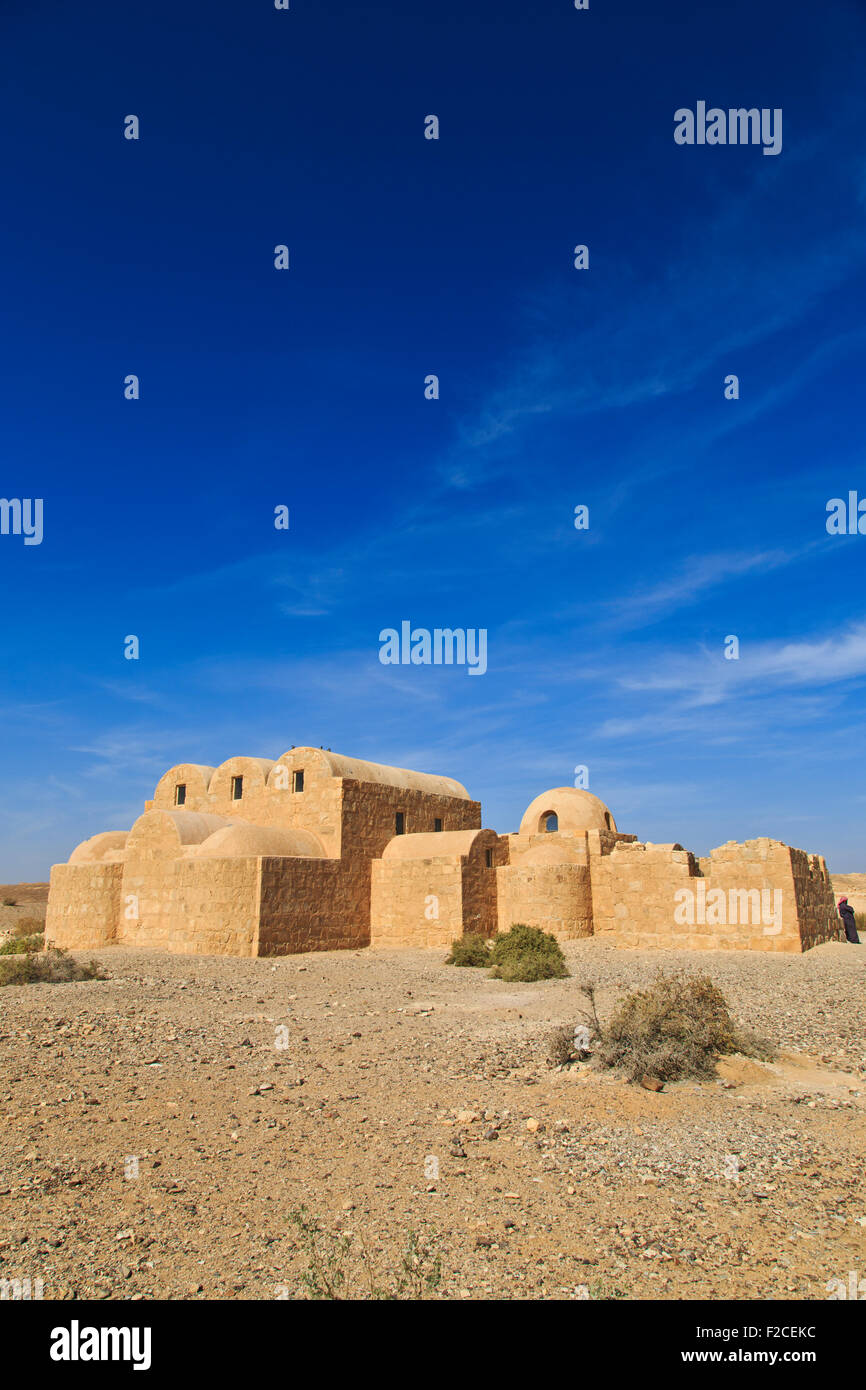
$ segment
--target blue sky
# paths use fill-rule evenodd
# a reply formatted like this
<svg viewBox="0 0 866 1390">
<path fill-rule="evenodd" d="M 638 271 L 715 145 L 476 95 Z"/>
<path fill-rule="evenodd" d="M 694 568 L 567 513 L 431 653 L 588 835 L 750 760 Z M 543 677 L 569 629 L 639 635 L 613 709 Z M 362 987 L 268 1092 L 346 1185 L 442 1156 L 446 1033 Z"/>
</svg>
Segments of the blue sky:
<svg viewBox="0 0 866 1390">
<path fill-rule="evenodd" d="M 865 537 L 826 534 L 827 500 L 866 488 L 862 418 L 866 268 L 866 17 L 855 4 L 594 0 L 586 13 L 561 0 L 365 4 L 295 0 L 287 13 L 264 0 L 38 7 L 10 0 L 0 17 L 4 162 L 2 346 L 3 497 L 45 499 L 43 544 L 1 535 L 2 631 L 0 881 L 40 878 L 90 833 L 129 826 L 164 770 L 181 759 L 216 764 L 237 753 L 274 757 L 299 743 L 458 777 L 483 804 L 485 824 L 510 831 L 538 791 L 572 782 L 579 763 L 623 830 L 696 850 L 765 833 L 826 856 L 836 872 L 864 870 Z M 673 112 L 697 104 L 783 109 L 783 150 L 676 145 Z M 489 670 L 381 665 L 378 633 L 407 619 L 416 627 L 486 628 Z M 140 376 L 141 400 L 123 400 L 126 374 Z M 590 246 L 590 270 L 572 268 L 575 244 Z M 291 270 L 274 270 L 274 246 L 290 246 Z M 590 507 L 590 530 L 573 529 L 575 505 Z M 124 660 L 125 635 L 140 637 L 140 660 Z M 440 376 L 440 400 L 423 399 L 427 374 Z M 290 530 L 273 529 L 276 505 L 290 507 Z M 141 120 L 139 141 L 122 138 L 128 113 Z M 727 635 L 740 637 L 740 661 L 723 659 Z M 424 140 L 426 115 L 439 115 L 440 140 Z M 740 400 L 724 400 L 727 374 L 739 375 Z"/>
</svg>

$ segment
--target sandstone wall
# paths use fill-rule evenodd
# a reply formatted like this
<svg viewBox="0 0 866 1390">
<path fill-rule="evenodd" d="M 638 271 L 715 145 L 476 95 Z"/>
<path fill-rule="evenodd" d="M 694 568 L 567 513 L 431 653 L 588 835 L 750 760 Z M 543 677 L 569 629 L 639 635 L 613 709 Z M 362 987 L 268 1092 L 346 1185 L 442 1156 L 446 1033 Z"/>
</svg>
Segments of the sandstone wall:
<svg viewBox="0 0 866 1390">
<path fill-rule="evenodd" d="M 371 859 L 379 856 L 395 831 L 396 812 L 403 811 L 406 834 L 435 830 L 435 818 L 441 818 L 443 831 L 481 827 L 481 804 L 458 796 L 436 795 L 427 791 L 335 776 L 318 750 L 293 749 L 275 761 L 243 757 L 231 758 L 218 769 L 204 769 L 192 764 L 181 764 L 165 773 L 146 809 L 200 811 L 271 827 L 308 829 L 319 837 L 330 857 L 357 855 Z M 236 800 L 232 795 L 233 778 L 242 777 L 242 796 Z M 186 787 L 184 805 L 178 808 L 175 798 L 178 783 Z M 303 772 L 303 791 L 293 791 L 297 772 Z"/>
<path fill-rule="evenodd" d="M 478 832 L 469 853 L 404 859 L 378 859 L 373 861 L 371 884 L 371 946 L 384 948 L 411 947 L 447 948 L 454 939 L 469 931 L 488 936 L 496 931 L 496 867 L 505 861 L 508 849 L 492 830 Z M 488 852 L 493 863 L 487 864 Z"/>
<path fill-rule="evenodd" d="M 248 956 L 256 953 L 259 893 L 259 859 L 254 857 L 231 859 L 131 859 L 124 866 L 117 942 L 143 949 L 153 949 L 185 954 L 227 954 Z"/>
<path fill-rule="evenodd" d="M 823 856 L 812 856 L 798 849 L 790 850 L 800 921 L 800 934 L 803 951 L 828 940 L 844 940 L 844 928 L 836 908 L 832 882 Z"/>
<path fill-rule="evenodd" d="M 463 867 L 460 857 L 436 859 L 391 862 L 379 859 L 372 863 L 371 890 L 371 945 L 375 948 L 444 947 L 463 934 Z"/>
<path fill-rule="evenodd" d="M 205 812 L 268 827 L 308 829 L 318 836 L 330 856 L 339 857 L 341 850 L 341 784 L 316 761 L 302 756 L 298 749 L 270 765 L 259 759 L 232 758 L 213 774 L 208 792 L 205 779 L 194 765 L 180 765 L 166 773 L 158 785 L 150 808 L 162 810 L 180 809 Z M 231 794 L 233 776 L 243 777 L 242 797 L 236 800 Z M 186 785 L 186 798 L 182 808 L 175 805 L 175 790 L 178 783 Z M 304 791 L 293 792 L 293 773 L 302 769 L 304 773 Z"/>
<path fill-rule="evenodd" d="M 77 865 L 56 865 L 51 870 L 49 899 L 46 913 L 45 940 L 65 949 L 93 949 L 115 942 L 120 911 L 123 866 L 119 863 L 94 863 Z"/>
<path fill-rule="evenodd" d="M 432 795 L 415 790 L 357 782 L 345 778 L 342 784 L 342 853 L 377 860 L 396 833 L 396 816 L 399 811 L 404 815 L 404 834 L 434 833 L 436 818 L 441 819 L 443 832 L 481 828 L 481 803 L 462 798 Z"/>
<path fill-rule="evenodd" d="M 522 865 L 518 863 L 500 868 L 497 872 L 498 906 L 498 931 L 507 932 L 516 922 L 537 927 L 561 940 L 575 939 L 593 935 L 593 909 L 589 867 L 581 864 Z"/>
<path fill-rule="evenodd" d="M 802 951 L 824 940 L 837 939 L 838 931 L 833 920 L 830 883 L 823 860 L 766 838 L 739 844 L 730 842 L 699 862 L 691 853 L 673 845 L 618 844 L 610 854 L 590 856 L 595 932 L 610 935 L 618 946 L 702 949 L 748 949 L 768 951 Z M 676 894 L 688 889 L 694 905 L 692 920 L 686 920 L 685 900 Z"/>
<path fill-rule="evenodd" d="M 261 870 L 257 951 L 259 955 L 275 955 L 366 946 L 370 941 L 369 909 L 370 897 L 370 865 L 364 862 L 280 857 L 261 859 Z"/>
<path fill-rule="evenodd" d="M 590 854 L 590 873 L 595 935 L 611 935 L 619 946 L 659 946 L 673 944 L 675 899 L 674 895 L 678 888 L 693 886 L 695 859 L 689 852 L 667 845 L 647 845 L 634 841 L 614 845 L 608 853 Z"/>
</svg>

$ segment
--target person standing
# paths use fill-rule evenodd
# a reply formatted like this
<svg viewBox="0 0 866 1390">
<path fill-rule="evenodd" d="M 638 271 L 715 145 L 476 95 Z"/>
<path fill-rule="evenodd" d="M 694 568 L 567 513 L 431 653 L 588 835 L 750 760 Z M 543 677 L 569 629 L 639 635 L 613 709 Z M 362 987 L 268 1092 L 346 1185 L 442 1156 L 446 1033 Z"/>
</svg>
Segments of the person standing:
<svg viewBox="0 0 866 1390">
<path fill-rule="evenodd" d="M 842 897 L 839 901 L 838 908 L 839 914 L 843 921 L 847 942 L 854 944 L 860 944 L 859 936 L 856 927 L 854 910 L 848 902 L 847 897 Z"/>
</svg>

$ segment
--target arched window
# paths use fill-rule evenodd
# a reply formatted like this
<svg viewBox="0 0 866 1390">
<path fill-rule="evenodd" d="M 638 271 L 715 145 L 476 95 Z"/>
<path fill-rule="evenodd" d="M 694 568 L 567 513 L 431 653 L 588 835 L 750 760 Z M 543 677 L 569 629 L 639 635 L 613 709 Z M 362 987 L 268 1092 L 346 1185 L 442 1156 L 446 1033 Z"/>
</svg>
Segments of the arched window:
<svg viewBox="0 0 866 1390">
<path fill-rule="evenodd" d="M 558 831 L 558 815 L 554 812 L 548 812 L 543 818 L 543 823 L 544 831 L 548 833 L 554 833 Z"/>
</svg>

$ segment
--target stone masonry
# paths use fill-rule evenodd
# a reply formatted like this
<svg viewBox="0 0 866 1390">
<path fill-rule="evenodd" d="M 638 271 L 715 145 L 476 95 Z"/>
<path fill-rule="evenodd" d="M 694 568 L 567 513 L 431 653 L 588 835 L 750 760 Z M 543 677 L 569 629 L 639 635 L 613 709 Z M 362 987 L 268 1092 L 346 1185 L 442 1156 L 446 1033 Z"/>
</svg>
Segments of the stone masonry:
<svg viewBox="0 0 866 1390">
<path fill-rule="evenodd" d="M 233 757 L 218 767 L 184 763 L 167 771 L 130 832 L 106 831 L 84 842 L 51 875 L 45 937 L 63 947 L 91 949 L 112 944 L 184 953 L 270 955 L 348 948 L 444 948 L 468 930 L 488 936 L 523 921 L 565 940 L 600 934 L 619 946 L 800 951 L 842 935 L 825 860 L 770 839 L 726 844 L 701 860 L 678 844 L 655 845 L 618 832 L 608 807 L 587 791 L 566 787 L 544 792 L 528 806 L 517 832 L 503 836 L 481 826 L 481 805 L 454 779 L 371 763 L 308 747 L 292 748 L 279 759 Z"/>
</svg>

